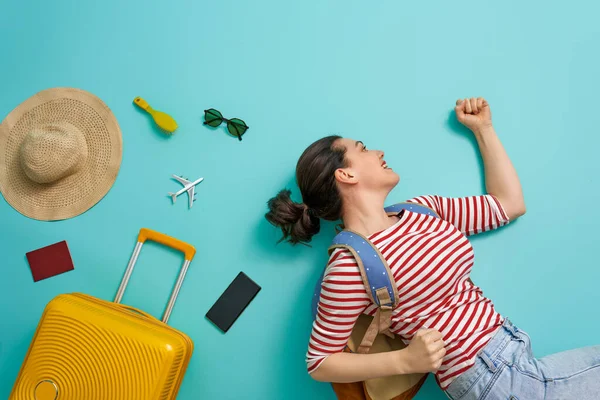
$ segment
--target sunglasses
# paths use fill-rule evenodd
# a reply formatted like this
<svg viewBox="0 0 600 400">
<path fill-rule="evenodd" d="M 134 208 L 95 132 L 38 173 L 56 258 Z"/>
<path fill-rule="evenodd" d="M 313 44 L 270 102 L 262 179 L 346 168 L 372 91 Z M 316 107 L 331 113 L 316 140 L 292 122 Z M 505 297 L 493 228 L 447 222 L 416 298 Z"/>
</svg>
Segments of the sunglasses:
<svg viewBox="0 0 600 400">
<path fill-rule="evenodd" d="M 243 120 L 237 118 L 227 119 L 223 117 L 221 113 L 218 110 L 210 108 L 212 109 L 205 110 L 205 115 L 204 116 L 205 120 L 204 124 L 213 127 L 218 127 L 223 121 L 227 122 L 227 128 L 230 133 L 235 136 L 241 141 L 242 140 L 242 136 L 249 128 Z"/>
</svg>

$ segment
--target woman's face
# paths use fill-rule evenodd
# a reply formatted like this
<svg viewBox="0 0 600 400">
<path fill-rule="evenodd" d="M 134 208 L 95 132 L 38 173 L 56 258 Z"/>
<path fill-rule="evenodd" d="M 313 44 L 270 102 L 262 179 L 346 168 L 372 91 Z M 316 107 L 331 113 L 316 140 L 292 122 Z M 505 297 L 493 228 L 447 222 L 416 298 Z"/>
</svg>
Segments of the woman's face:
<svg viewBox="0 0 600 400">
<path fill-rule="evenodd" d="M 362 142 L 347 138 L 341 138 L 338 143 L 346 148 L 346 156 L 349 166 L 340 170 L 336 171 L 336 177 L 342 182 L 352 184 L 356 184 L 371 190 L 390 190 L 398 183 L 400 178 L 398 174 L 389 167 L 387 165 L 384 159 L 384 152 L 379 150 L 369 150 Z"/>
</svg>

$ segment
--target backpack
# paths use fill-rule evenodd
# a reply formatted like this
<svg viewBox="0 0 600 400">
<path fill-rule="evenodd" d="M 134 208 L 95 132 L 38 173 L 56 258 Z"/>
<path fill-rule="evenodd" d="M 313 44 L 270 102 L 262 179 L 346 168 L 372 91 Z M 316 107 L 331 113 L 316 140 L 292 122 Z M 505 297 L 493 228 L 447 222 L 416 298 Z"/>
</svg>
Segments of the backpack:
<svg viewBox="0 0 600 400">
<path fill-rule="evenodd" d="M 344 248 L 350 251 L 357 261 L 366 290 L 372 302 L 378 306 L 377 312 L 373 318 L 363 313 L 359 318 L 352 332 L 344 352 L 373 353 L 402 349 L 407 346 L 390 331 L 392 311 L 399 304 L 399 297 L 394 278 L 386 260 L 372 242 L 357 232 L 344 229 L 335 236 L 328 250 L 330 255 L 335 248 Z M 368 380 L 363 382 L 347 383 L 332 383 L 333 388 L 339 400 L 408 400 L 413 398 L 427 378 L 427 373 L 409 374 Z M 428 207 L 414 203 L 399 203 L 385 208 L 388 215 L 396 215 L 405 210 L 412 212 L 439 217 L 437 213 Z M 316 317 L 325 269 L 316 284 L 312 301 L 313 321 Z"/>
</svg>

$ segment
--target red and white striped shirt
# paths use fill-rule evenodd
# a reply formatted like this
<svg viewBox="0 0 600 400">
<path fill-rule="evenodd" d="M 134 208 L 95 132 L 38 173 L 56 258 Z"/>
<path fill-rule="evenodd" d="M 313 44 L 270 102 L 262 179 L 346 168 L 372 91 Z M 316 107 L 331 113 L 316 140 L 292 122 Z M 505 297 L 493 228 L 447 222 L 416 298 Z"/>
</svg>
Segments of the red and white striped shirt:
<svg viewBox="0 0 600 400">
<path fill-rule="evenodd" d="M 445 390 L 453 379 L 473 365 L 477 352 L 482 349 L 505 320 L 495 309 L 491 301 L 484 296 L 482 290 L 468 281 L 474 260 L 474 252 L 467 236 L 497 228 L 508 223 L 509 219 L 501 204 L 494 196 L 488 194 L 461 198 L 449 198 L 438 196 L 422 196 L 407 200 L 433 208 L 441 218 L 421 214 L 407 210 L 401 214 L 400 220 L 391 227 L 368 236 L 386 259 L 395 279 L 399 295 L 399 305 L 393 310 L 391 330 L 408 345 L 418 329 L 432 328 L 441 332 L 446 346 L 446 353 L 440 368 L 435 374 L 438 385 Z M 315 371 L 329 355 L 343 351 L 358 317 L 363 313 L 374 315 L 377 309 L 366 293 L 356 261 L 348 250 L 336 249 L 331 255 L 324 275 L 316 320 L 313 324 L 306 360 L 309 374 Z"/>
</svg>

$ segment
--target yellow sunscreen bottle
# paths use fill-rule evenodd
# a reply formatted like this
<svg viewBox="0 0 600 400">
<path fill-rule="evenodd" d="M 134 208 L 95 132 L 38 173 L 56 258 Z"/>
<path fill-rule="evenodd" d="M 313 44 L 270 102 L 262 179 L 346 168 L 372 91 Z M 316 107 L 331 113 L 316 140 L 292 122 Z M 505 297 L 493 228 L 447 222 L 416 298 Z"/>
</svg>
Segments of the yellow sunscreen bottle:
<svg viewBox="0 0 600 400">
<path fill-rule="evenodd" d="M 153 118 L 158 127 L 166 133 L 171 134 L 176 130 L 178 126 L 175 120 L 169 115 L 163 112 L 152 109 L 148 103 L 139 96 L 134 99 L 134 104 L 135 104 L 150 114 Z"/>
</svg>

